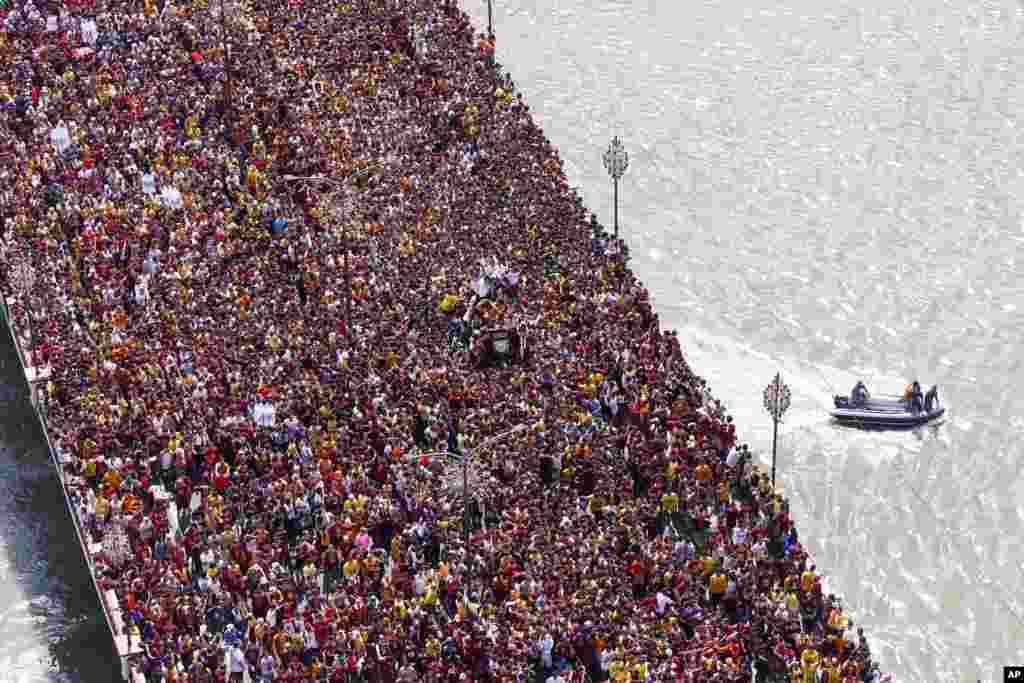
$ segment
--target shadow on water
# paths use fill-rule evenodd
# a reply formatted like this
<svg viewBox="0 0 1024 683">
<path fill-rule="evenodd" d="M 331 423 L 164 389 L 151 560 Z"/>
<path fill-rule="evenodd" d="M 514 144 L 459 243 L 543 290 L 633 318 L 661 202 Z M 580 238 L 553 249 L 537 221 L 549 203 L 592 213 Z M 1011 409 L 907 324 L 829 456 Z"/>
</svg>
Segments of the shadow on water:
<svg viewBox="0 0 1024 683">
<path fill-rule="evenodd" d="M 0 654 L 0 681 L 36 682 L 41 681 L 79 682 L 120 681 L 120 668 L 98 598 L 95 593 L 39 422 L 28 400 L 28 390 L 7 325 L 0 325 L 0 521 Z"/>
</svg>

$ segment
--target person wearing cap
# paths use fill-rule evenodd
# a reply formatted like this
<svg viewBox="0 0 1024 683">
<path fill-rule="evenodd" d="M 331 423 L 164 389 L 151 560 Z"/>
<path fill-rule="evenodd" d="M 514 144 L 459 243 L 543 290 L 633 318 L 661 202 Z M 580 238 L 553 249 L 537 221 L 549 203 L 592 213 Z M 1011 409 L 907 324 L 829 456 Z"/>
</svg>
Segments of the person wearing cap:
<svg viewBox="0 0 1024 683">
<path fill-rule="evenodd" d="M 725 595 L 727 588 L 729 579 L 722 569 L 717 569 L 710 575 L 708 592 L 710 601 L 713 606 L 717 606 Z"/>
</svg>

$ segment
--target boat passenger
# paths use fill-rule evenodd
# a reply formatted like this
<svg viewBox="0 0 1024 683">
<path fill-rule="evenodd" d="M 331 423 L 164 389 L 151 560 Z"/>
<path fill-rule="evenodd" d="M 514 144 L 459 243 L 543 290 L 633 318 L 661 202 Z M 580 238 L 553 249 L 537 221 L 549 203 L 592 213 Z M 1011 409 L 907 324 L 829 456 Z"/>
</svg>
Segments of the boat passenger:
<svg viewBox="0 0 1024 683">
<path fill-rule="evenodd" d="M 923 411 L 923 396 L 919 381 L 914 381 L 912 385 L 911 408 L 913 412 L 917 413 Z"/>
<path fill-rule="evenodd" d="M 869 397 L 869 394 L 866 387 L 862 381 L 858 381 L 851 391 L 851 404 L 854 406 L 860 406 L 864 405 Z"/>
</svg>

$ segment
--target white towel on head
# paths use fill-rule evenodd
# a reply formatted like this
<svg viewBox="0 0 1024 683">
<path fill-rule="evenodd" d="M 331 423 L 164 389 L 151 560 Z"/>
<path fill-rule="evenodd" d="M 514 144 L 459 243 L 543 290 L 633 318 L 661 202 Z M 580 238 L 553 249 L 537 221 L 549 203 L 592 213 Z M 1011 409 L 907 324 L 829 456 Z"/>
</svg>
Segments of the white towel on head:
<svg viewBox="0 0 1024 683">
<path fill-rule="evenodd" d="M 161 203 L 166 207 L 177 209 L 183 207 L 183 201 L 181 192 L 175 186 L 165 186 L 161 191 Z"/>
<path fill-rule="evenodd" d="M 88 44 L 94 46 L 98 39 L 98 29 L 95 20 L 91 18 L 83 18 L 80 23 L 80 29 L 83 41 Z"/>
</svg>

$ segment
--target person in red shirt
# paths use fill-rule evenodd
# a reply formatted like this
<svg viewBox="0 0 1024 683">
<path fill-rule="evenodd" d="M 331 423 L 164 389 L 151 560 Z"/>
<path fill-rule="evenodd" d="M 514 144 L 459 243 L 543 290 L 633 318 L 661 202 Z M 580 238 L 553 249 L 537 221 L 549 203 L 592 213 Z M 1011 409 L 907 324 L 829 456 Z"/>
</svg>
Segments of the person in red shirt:
<svg viewBox="0 0 1024 683">
<path fill-rule="evenodd" d="M 346 679 L 346 672 L 340 660 L 331 668 L 329 675 L 329 683 L 345 683 Z"/>
<path fill-rule="evenodd" d="M 328 642 L 333 630 L 333 624 L 327 619 L 325 614 L 325 616 L 315 621 L 312 626 L 313 632 L 318 645 L 323 649 L 324 645 Z"/>
</svg>

